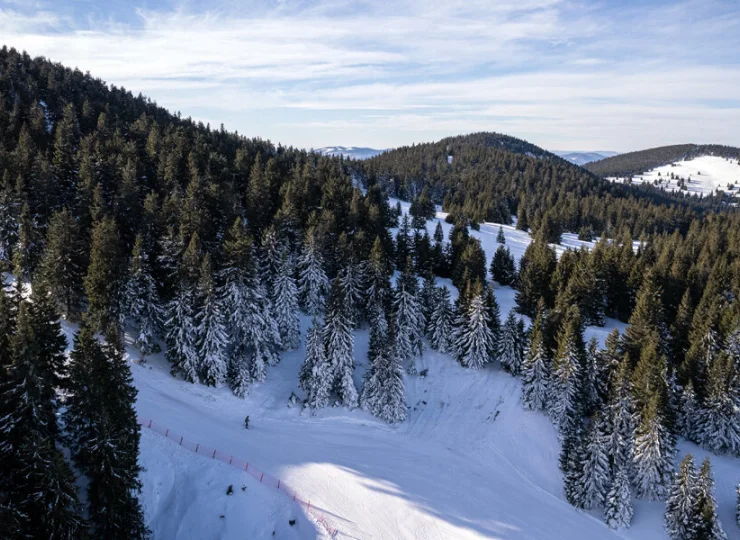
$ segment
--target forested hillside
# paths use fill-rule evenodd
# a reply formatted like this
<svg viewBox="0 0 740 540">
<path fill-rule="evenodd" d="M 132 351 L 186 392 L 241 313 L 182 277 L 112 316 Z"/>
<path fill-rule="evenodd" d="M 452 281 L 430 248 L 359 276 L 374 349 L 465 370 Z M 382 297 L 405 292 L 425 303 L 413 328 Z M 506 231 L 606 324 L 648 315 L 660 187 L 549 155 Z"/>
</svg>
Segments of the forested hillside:
<svg viewBox="0 0 740 540">
<path fill-rule="evenodd" d="M 668 501 L 666 520 L 673 539 L 687 522 L 700 537 L 721 538 L 708 463 L 698 475 L 688 461 L 674 482 L 677 438 L 685 437 L 715 453 L 740 456 L 740 232 L 740 215 L 720 202 L 613 184 L 523 141 L 493 134 L 478 134 L 393 150 L 359 164 L 243 137 L 170 114 L 147 99 L 62 66 L 3 47 L 0 54 L 0 265 L 15 278 L 7 291 L 0 291 L 0 458 L 0 514 L 10 537 L 141 538 L 148 536 L 138 499 L 138 428 L 133 407 L 137 396 L 122 352 L 121 331 L 128 330 L 143 358 L 163 348 L 173 376 L 198 385 L 227 386 L 240 398 L 271 375 L 283 352 L 297 349 L 302 340 L 299 311 L 313 318 L 298 382 L 303 395 L 289 398 L 309 413 L 331 406 L 360 407 L 389 424 L 404 422 L 409 412 L 404 388 L 428 346 L 473 373 L 495 367 L 521 378 L 523 406 L 547 413 L 559 433 L 565 498 L 579 509 L 604 508 L 606 523 L 615 528 L 630 526 L 632 498 Z M 524 231 L 532 229 L 534 240 L 516 262 L 501 229 L 497 252 L 490 257 L 470 230 L 478 220 L 512 222 Z M 584 343 L 584 327 L 605 325 L 606 316 L 630 323 L 624 335 L 611 334 L 603 351 L 595 341 Z M 362 327 L 370 329 L 367 367 L 360 386 L 355 383 L 354 334 Z M 558 258 L 552 246 L 566 230 L 597 241 L 590 250 L 567 250 Z M 80 324 L 68 363 L 58 317 Z M 516 290 L 516 309 L 502 322 L 496 292 Z M 450 213 L 448 235 L 440 223 L 427 232 L 437 201 Z M 411 200 L 410 217 L 388 204 L 388 194 Z M 438 282 L 449 277 L 458 297 Z"/>
<path fill-rule="evenodd" d="M 721 201 L 668 193 L 652 186 L 638 188 L 604 181 L 586 170 L 524 141 L 496 134 L 479 133 L 449 138 L 435 143 L 422 144 L 391 150 L 357 165 L 369 183 L 378 182 L 392 194 L 406 200 L 421 196 L 423 190 L 430 200 L 442 206 L 443 210 L 477 221 L 511 222 L 511 215 L 517 215 L 519 227 L 545 230 L 546 237 L 554 242 L 561 231 L 578 231 L 586 234 L 616 234 L 615 228 L 627 227 L 633 236 L 654 232 L 687 231 L 692 220 L 710 211 L 724 209 Z"/>
<path fill-rule="evenodd" d="M 732 147 L 719 145 L 708 145 L 684 144 L 655 148 L 622 154 L 584 165 L 586 169 L 603 178 L 612 177 L 630 177 L 667 164 L 699 156 L 706 155 L 737 159 L 740 155 L 740 149 Z"/>
</svg>

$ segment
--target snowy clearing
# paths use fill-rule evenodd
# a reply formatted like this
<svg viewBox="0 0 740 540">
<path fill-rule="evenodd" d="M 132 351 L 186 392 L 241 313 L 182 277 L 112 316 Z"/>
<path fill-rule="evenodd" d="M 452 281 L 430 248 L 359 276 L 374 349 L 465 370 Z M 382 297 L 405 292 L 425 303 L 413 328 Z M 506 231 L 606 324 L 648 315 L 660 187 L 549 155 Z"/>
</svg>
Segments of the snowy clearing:
<svg viewBox="0 0 740 540">
<path fill-rule="evenodd" d="M 740 183 L 740 164 L 738 160 L 706 155 L 674 163 L 653 169 L 641 175 L 634 176 L 631 180 L 632 184 L 652 183 L 656 182 L 667 191 L 680 191 L 679 182 L 684 181 L 687 193 L 709 195 L 718 190 L 725 191 L 728 195 L 737 196 Z M 628 179 L 611 177 L 606 179 L 619 182 L 624 182 Z M 733 189 L 728 188 L 733 185 Z"/>
</svg>

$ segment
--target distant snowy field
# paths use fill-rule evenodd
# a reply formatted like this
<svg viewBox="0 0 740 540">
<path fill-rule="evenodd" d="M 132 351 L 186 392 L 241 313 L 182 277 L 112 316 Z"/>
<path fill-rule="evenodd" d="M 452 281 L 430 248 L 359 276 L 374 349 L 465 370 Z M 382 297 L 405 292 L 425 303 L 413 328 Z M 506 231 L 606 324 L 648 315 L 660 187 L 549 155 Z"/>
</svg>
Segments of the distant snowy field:
<svg viewBox="0 0 740 540">
<path fill-rule="evenodd" d="M 228 389 L 189 384 L 171 376 L 162 354 L 142 365 L 131 363 L 138 393 L 137 412 L 191 439 L 247 460 L 268 473 L 284 480 L 322 511 L 343 539 L 417 539 L 440 540 L 507 539 L 625 539 L 642 540 L 668 538 L 663 531 L 664 503 L 636 502 L 633 528 L 615 532 L 605 526 L 599 511 L 583 512 L 565 502 L 558 465 L 559 445 L 552 423 L 541 413 L 523 410 L 519 404 L 520 382 L 494 366 L 475 373 L 463 368 L 450 357 L 429 350 L 417 363 L 419 369 L 428 368 L 428 377 L 405 377 L 410 412 L 406 422 L 391 427 L 358 409 L 326 408 L 313 415 L 285 406 L 292 391 L 302 396 L 297 384 L 299 370 L 305 355 L 304 342 L 297 351 L 284 353 L 279 365 L 269 370 L 267 382 L 255 385 L 246 399 L 235 398 Z M 158 435 L 143 429 L 141 445 L 143 500 L 148 523 L 157 539 L 326 539 L 328 535 L 287 498 L 230 466 L 191 453 Z M 740 460 L 712 456 L 720 518 L 730 539 L 740 539 L 740 530 L 734 525 L 735 487 L 740 477 Z M 355 338 L 355 382 L 359 388 L 367 365 L 368 331 L 359 329 Z M 480 238 L 489 262 L 497 246 L 498 224 L 484 224 L 470 235 Z M 527 234 L 504 225 L 506 243 L 518 260 L 531 240 Z M 503 318 L 514 305 L 515 292 L 508 287 L 495 287 Z M 605 328 L 588 328 L 586 338 L 604 339 L 612 328 L 624 329 L 624 324 L 609 319 Z M 593 245 L 565 234 L 559 250 Z M 440 220 L 447 236 L 450 228 L 440 213 L 427 224 L 430 234 Z M 681 451 L 692 451 L 699 462 L 706 453 L 691 444 L 681 443 Z M 127 335 L 129 357 L 133 361 L 139 356 Z M 304 339 L 311 320 L 301 317 Z M 250 430 L 243 428 L 245 414 L 251 416 Z M 74 328 L 65 324 L 70 344 Z M 225 495 L 229 484 L 234 484 L 234 495 Z"/>
<path fill-rule="evenodd" d="M 740 185 L 740 164 L 738 160 L 706 155 L 689 160 L 678 162 L 653 169 L 641 175 L 634 176 L 631 181 L 633 184 L 652 183 L 658 180 L 658 186 L 662 186 L 667 191 L 679 191 L 679 180 L 684 179 L 687 193 L 709 195 L 719 189 L 734 197 L 738 196 Z M 627 178 L 613 177 L 607 179 L 619 182 L 626 182 Z M 732 185 L 734 189 L 727 189 Z M 674 179 L 670 178 L 673 173 Z"/>
</svg>

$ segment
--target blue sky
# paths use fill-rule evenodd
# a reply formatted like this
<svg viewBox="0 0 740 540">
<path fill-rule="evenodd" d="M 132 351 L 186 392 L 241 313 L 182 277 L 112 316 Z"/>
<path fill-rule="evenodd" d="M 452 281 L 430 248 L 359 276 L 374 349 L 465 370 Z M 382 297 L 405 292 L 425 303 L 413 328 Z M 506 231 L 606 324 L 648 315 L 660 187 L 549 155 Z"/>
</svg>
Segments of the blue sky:
<svg viewBox="0 0 740 540">
<path fill-rule="evenodd" d="M 339 144 L 382 148 L 432 140 L 458 133 L 487 130 L 509 133 L 550 149 L 607 150 L 626 151 L 673 143 L 704 142 L 740 145 L 740 0 L 694 1 L 447 0 L 443 2 L 419 0 L 369 1 L 315 0 L 202 1 L 160 0 L 111 1 L 77 0 L 0 0 L 0 42 L 92 73 L 106 81 L 146 95 L 171 110 L 245 134 L 297 146 L 314 147 Z"/>
</svg>

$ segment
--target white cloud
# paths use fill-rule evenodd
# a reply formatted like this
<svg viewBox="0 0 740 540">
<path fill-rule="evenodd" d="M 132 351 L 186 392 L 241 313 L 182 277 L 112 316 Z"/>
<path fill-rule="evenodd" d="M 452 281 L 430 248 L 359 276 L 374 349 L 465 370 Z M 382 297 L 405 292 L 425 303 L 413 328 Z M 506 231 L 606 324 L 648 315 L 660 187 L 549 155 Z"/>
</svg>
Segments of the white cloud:
<svg viewBox="0 0 740 540">
<path fill-rule="evenodd" d="M 608 11 L 604 4 L 575 4 L 565 0 L 452 0 L 432 3 L 421 0 L 361 3 L 338 0 L 322 0 L 310 3 L 290 2 L 226 6 L 208 13 L 189 10 L 131 12 L 130 20 L 73 20 L 45 4 L 28 13 L 0 6 L 0 32 L 5 43 L 85 70 L 109 82 L 148 94 L 162 105 L 249 133 L 308 147 L 334 143 L 387 146 L 480 129 L 506 130 L 547 146 L 626 149 L 704 138 L 740 145 L 739 135 L 727 125 L 739 118 L 736 90 L 740 85 L 740 17 L 729 16 L 725 4 L 692 1 L 666 6 L 645 6 Z M 724 110 L 711 107 L 717 101 L 729 104 Z"/>
</svg>

